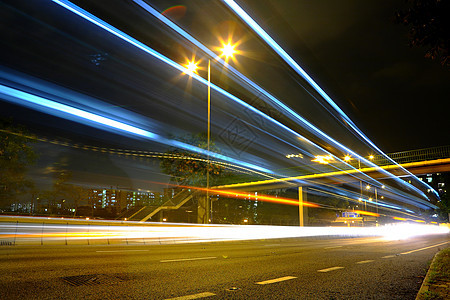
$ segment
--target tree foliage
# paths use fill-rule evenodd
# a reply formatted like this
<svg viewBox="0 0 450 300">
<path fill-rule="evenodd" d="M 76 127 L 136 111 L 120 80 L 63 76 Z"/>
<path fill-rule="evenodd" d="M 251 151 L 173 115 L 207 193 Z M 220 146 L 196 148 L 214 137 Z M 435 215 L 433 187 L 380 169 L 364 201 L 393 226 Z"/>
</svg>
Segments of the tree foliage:
<svg viewBox="0 0 450 300">
<path fill-rule="evenodd" d="M 30 180 L 26 178 L 26 171 L 28 166 L 34 163 L 37 157 L 33 149 L 30 145 L 30 140 L 26 131 L 22 126 L 15 125 L 9 120 L 0 119 L 0 203 L 2 206 L 6 206 L 13 202 L 17 197 L 17 196 L 31 188 L 33 184 Z"/>
<path fill-rule="evenodd" d="M 426 47 L 426 52 L 425 57 L 439 61 L 443 67 L 450 67 L 449 51 L 450 35 L 450 1 L 446 0 L 407 0 L 409 7 L 404 10 L 396 12 L 395 18 L 396 22 L 403 24 L 409 27 L 409 45 L 412 47 Z"/>
<path fill-rule="evenodd" d="M 206 179 L 207 171 L 209 168 L 210 184 L 213 185 L 215 181 L 224 172 L 224 167 L 213 162 L 209 163 L 206 156 L 196 153 L 190 152 L 186 150 L 177 148 L 171 148 L 166 152 L 164 157 L 161 159 L 160 166 L 163 172 L 171 176 L 171 181 L 172 181 L 179 185 L 206 186 Z M 195 135 L 190 135 L 176 139 L 180 141 L 197 147 L 203 149 L 207 149 L 207 139 L 206 134 L 199 134 Z M 213 141 L 210 141 L 210 152 L 220 153 L 218 149 Z"/>
</svg>

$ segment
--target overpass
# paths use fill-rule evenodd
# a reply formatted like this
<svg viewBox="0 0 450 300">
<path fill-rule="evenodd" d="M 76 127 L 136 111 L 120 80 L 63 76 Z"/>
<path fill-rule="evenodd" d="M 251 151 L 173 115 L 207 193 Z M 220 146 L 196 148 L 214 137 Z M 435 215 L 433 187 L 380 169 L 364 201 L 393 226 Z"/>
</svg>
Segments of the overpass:
<svg viewBox="0 0 450 300">
<path fill-rule="evenodd" d="M 425 174 L 450 171 L 450 146 L 423 149 L 406 151 L 388 154 L 388 156 L 396 160 L 400 164 L 392 164 L 388 160 L 381 156 L 375 156 L 370 159 L 378 166 L 358 168 L 359 163 L 354 162 L 349 164 L 348 169 L 337 171 L 303 175 L 284 178 L 239 183 L 219 186 L 210 188 L 212 192 L 229 191 L 245 193 L 259 191 L 303 187 L 305 192 L 307 187 L 316 187 L 334 185 L 334 186 L 345 185 L 351 190 L 351 186 L 358 186 L 361 180 L 366 180 L 366 177 L 382 181 L 391 179 L 393 177 L 405 177 L 405 181 L 409 175 L 404 169 L 415 175 L 421 175 Z M 190 192 L 186 189 L 184 189 L 167 202 L 160 207 L 145 207 L 140 209 L 139 214 L 135 212 L 131 212 L 131 219 L 143 222 L 147 221 L 161 211 L 178 209 L 184 204 L 195 196 L 202 197 L 202 189 L 194 189 Z M 388 189 L 383 189 L 383 197 L 395 203 L 396 194 Z M 436 208 L 433 204 L 422 201 L 422 203 L 431 207 Z M 302 201 L 306 202 L 306 193 L 302 193 Z M 204 208 L 199 208 L 199 214 L 204 214 Z M 358 195 L 357 188 L 353 188 Z M 205 219 L 201 215 L 198 219 Z M 142 212 L 147 212 L 144 217 Z M 368 205 L 374 205 L 372 202 Z"/>
<path fill-rule="evenodd" d="M 364 174 L 374 179 L 389 179 L 392 175 L 398 177 L 404 177 L 411 176 L 403 170 L 405 169 L 415 175 L 420 175 L 441 172 L 450 172 L 450 146 L 443 146 L 424 149 L 406 151 L 387 154 L 398 164 L 393 164 L 382 156 L 373 156 L 372 160 L 377 167 L 367 167 L 359 168 L 357 163 L 350 163 L 347 169 L 333 172 L 327 172 L 315 174 L 309 174 L 284 178 L 232 184 L 219 186 L 218 189 L 234 189 L 251 191 L 254 190 L 284 188 L 290 187 L 300 181 L 305 183 L 312 182 L 316 183 L 321 182 L 327 184 L 341 184 L 355 181 L 359 181 L 358 175 Z M 381 172 L 381 170 L 389 171 L 389 175 L 385 172 Z"/>
</svg>

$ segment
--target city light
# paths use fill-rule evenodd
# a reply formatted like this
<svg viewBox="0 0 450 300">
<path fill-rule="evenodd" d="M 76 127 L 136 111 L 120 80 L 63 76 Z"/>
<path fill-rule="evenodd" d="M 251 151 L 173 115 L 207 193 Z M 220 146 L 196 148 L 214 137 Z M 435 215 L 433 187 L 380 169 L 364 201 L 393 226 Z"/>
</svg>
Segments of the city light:
<svg viewBox="0 0 450 300">
<path fill-rule="evenodd" d="M 332 155 L 318 155 L 314 157 L 316 158 L 310 161 L 315 162 L 322 164 L 328 164 L 333 161 L 334 161 L 334 159 Z"/>
<path fill-rule="evenodd" d="M 188 64 L 185 65 L 186 69 L 186 71 L 184 73 L 192 76 L 193 73 L 198 74 L 197 72 L 198 66 L 198 62 L 196 63 L 193 61 L 189 61 Z"/>
<path fill-rule="evenodd" d="M 222 46 L 224 47 L 221 49 L 222 53 L 221 56 L 224 56 L 226 60 L 234 56 L 234 55 L 237 51 L 235 49 L 236 45 L 231 45 L 233 44 L 229 43 Z"/>
</svg>

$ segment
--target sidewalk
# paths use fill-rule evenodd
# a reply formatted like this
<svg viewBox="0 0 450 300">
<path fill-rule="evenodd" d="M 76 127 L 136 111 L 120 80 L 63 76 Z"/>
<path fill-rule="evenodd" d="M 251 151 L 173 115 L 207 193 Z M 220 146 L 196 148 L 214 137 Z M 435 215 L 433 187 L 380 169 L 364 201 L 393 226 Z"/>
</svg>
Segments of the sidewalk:
<svg viewBox="0 0 450 300">
<path fill-rule="evenodd" d="M 440 299 L 444 300 L 446 299 L 450 299 L 450 248 L 446 248 L 435 255 L 433 260 L 417 296 L 415 300 L 423 300 Z"/>
</svg>

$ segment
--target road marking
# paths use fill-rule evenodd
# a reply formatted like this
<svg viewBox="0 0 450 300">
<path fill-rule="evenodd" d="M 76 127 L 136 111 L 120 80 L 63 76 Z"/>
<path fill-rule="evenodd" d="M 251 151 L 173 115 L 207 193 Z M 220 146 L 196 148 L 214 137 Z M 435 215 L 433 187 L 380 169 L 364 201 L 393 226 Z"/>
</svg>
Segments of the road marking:
<svg viewBox="0 0 450 300">
<path fill-rule="evenodd" d="M 168 298 L 164 300 L 185 300 L 196 299 L 208 297 L 213 296 L 217 295 L 216 294 L 208 292 L 205 292 L 201 293 L 195 294 L 183 296 L 172 298 Z"/>
<path fill-rule="evenodd" d="M 99 250 L 95 252 L 100 252 L 104 253 L 109 252 L 137 252 L 150 251 L 148 250 Z"/>
<path fill-rule="evenodd" d="M 387 259 L 388 258 L 392 258 L 396 256 L 394 255 L 388 255 L 381 258 Z"/>
<path fill-rule="evenodd" d="M 331 247 L 326 247 L 323 249 L 331 249 L 340 248 L 344 246 L 329 246 Z"/>
<path fill-rule="evenodd" d="M 270 280 L 268 280 L 260 282 L 256 282 L 256 284 L 262 285 L 274 283 L 284 281 L 294 279 L 298 277 L 290 276 L 285 276 L 287 277 L 282 277 Z"/>
<path fill-rule="evenodd" d="M 178 259 L 166 260 L 162 260 L 160 261 L 161 263 L 172 262 L 189 261 L 202 260 L 214 259 L 218 257 L 200 257 L 198 258 L 192 258 Z"/>
<path fill-rule="evenodd" d="M 428 249 L 442 245 L 449 243 L 449 241 L 445 242 L 438 244 L 422 248 L 413 250 L 407 252 L 399 253 L 403 255 L 408 254 L 415 252 L 424 250 Z"/>
<path fill-rule="evenodd" d="M 370 263 L 374 261 L 375 260 L 366 260 L 357 262 L 355 263 L 360 264 Z"/>
<path fill-rule="evenodd" d="M 327 272 L 336 270 L 345 268 L 343 267 L 332 267 L 330 268 L 329 268 L 318 270 L 318 272 Z"/>
<path fill-rule="evenodd" d="M 268 247 L 277 246 L 281 246 L 281 244 L 265 244 L 264 246 Z"/>
</svg>

